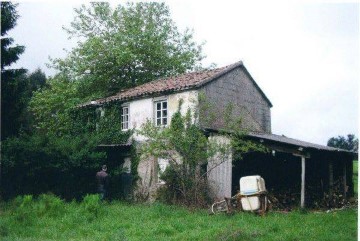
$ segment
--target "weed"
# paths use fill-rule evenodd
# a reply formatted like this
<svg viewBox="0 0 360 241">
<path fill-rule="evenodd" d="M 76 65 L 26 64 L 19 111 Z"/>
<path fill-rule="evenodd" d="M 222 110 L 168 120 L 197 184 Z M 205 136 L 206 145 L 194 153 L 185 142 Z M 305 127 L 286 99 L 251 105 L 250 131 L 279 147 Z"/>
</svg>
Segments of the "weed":
<svg viewBox="0 0 360 241">
<path fill-rule="evenodd" d="M 102 208 L 101 199 L 99 195 L 97 194 L 93 194 L 89 195 L 86 195 L 83 200 L 81 204 L 82 209 L 85 211 L 85 215 L 87 215 L 89 221 L 91 221 L 96 218 L 97 218 Z"/>
<path fill-rule="evenodd" d="M 43 194 L 39 196 L 38 201 L 36 204 L 36 210 L 39 216 L 43 215 L 47 215 L 55 217 L 57 217 L 63 214 L 64 212 L 64 204 L 63 200 L 52 194 Z"/>
</svg>

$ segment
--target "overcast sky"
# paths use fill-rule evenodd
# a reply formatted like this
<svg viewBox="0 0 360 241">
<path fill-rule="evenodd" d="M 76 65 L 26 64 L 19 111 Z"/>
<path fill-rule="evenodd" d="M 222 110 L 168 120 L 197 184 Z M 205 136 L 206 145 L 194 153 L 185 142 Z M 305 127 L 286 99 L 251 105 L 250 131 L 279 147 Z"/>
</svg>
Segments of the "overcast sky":
<svg viewBox="0 0 360 241">
<path fill-rule="evenodd" d="M 358 136 L 359 110 L 359 102 L 358 97 L 360 73 L 359 50 L 359 3 L 323 3 L 275 2 L 223 1 L 168 1 L 174 22 L 182 29 L 188 27 L 194 30 L 195 38 L 199 43 L 205 41 L 204 53 L 207 57 L 203 62 L 205 66 L 214 63 L 219 67 L 242 60 L 250 73 L 272 103 L 272 132 L 294 138 L 324 145 L 330 137 L 352 133 Z M 55 71 L 46 68 L 45 64 L 49 62 L 48 57 L 57 58 L 66 56 L 64 48 L 70 50 L 76 43 L 68 39 L 61 26 L 68 26 L 75 15 L 73 9 L 81 3 L 59 2 L 54 3 L 38 2 L 21 2 L 18 7 L 19 19 L 18 24 L 9 34 L 14 38 L 16 43 L 26 47 L 25 52 L 15 66 L 24 67 L 32 71 L 39 67 L 48 75 L 53 75 Z"/>
</svg>

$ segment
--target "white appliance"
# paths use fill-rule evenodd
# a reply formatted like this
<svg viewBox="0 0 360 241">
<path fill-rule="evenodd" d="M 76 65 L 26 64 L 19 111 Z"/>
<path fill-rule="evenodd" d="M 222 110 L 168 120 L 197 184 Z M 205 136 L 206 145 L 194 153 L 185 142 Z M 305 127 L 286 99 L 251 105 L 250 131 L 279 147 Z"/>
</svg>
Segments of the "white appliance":
<svg viewBox="0 0 360 241">
<path fill-rule="evenodd" d="M 259 175 L 256 175 L 252 176 L 247 176 L 240 178 L 240 194 L 245 195 L 249 195 L 258 193 L 264 191 L 266 191 L 264 179 L 260 176 Z M 241 198 L 241 202 L 243 210 L 248 211 L 254 211 L 259 210 L 261 206 L 260 197 L 258 196 L 253 196 L 251 197 L 245 197 Z"/>
</svg>

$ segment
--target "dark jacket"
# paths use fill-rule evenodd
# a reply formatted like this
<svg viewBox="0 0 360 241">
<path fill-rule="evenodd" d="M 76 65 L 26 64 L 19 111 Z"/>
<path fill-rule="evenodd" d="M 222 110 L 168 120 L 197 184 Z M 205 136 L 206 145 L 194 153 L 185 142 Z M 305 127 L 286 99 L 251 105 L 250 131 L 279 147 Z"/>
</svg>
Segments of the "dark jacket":
<svg viewBox="0 0 360 241">
<path fill-rule="evenodd" d="M 100 189 L 102 189 L 107 188 L 107 187 L 109 183 L 109 175 L 105 172 L 107 171 L 100 170 L 102 171 L 97 172 L 96 177 L 99 190 Z"/>
</svg>

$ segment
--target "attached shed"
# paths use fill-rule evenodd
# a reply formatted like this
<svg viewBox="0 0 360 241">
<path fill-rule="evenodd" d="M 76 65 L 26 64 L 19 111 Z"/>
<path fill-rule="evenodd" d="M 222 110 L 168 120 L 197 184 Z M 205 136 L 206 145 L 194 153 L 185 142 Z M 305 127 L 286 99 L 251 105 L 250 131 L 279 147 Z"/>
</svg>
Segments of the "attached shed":
<svg viewBox="0 0 360 241">
<path fill-rule="evenodd" d="M 279 135 L 264 133 L 249 133 L 248 139 L 262 144 L 271 151 L 268 153 L 249 153 L 245 155 L 243 159 L 233 163 L 232 187 L 233 194 L 238 188 L 239 177 L 249 175 L 258 174 L 264 177 L 268 191 L 280 192 L 295 191 L 300 197 L 300 206 L 305 207 L 307 203 L 312 202 L 326 193 L 330 193 L 335 189 L 341 192 L 344 197 L 349 197 L 354 196 L 352 175 L 353 171 L 353 160 L 357 159 L 356 153 L 336 148 L 315 144 L 294 139 Z"/>
</svg>

